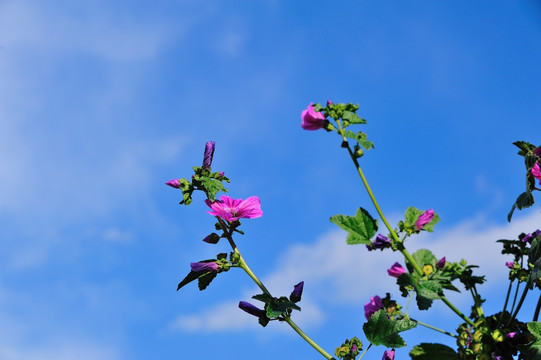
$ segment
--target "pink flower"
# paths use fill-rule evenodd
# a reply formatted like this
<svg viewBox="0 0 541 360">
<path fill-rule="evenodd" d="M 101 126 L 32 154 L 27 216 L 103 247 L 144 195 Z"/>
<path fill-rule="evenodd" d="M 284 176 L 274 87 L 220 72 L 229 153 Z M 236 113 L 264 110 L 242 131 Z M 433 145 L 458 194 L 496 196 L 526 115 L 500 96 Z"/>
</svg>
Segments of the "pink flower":
<svg viewBox="0 0 541 360">
<path fill-rule="evenodd" d="M 397 262 L 395 262 L 387 271 L 390 276 L 397 278 L 402 274 L 406 272 L 406 270 Z"/>
<path fill-rule="evenodd" d="M 179 179 L 172 179 L 174 180 L 167 181 L 165 184 L 174 188 L 180 188 L 180 183 Z"/>
<path fill-rule="evenodd" d="M 379 296 L 375 295 L 375 296 L 370 298 L 370 302 L 369 302 L 364 305 L 365 315 L 365 316 L 367 320 L 377 311 L 383 308 L 384 307 L 381 299 Z"/>
<path fill-rule="evenodd" d="M 536 164 L 532 167 L 531 172 L 534 177 L 539 180 L 539 184 L 541 185 L 541 169 L 539 163 L 540 162 L 536 162 Z"/>
<path fill-rule="evenodd" d="M 306 130 L 316 130 L 320 129 L 324 127 L 327 120 L 326 119 L 323 113 L 314 111 L 313 103 L 311 103 L 306 110 L 302 111 L 301 116 L 302 122 L 301 127 Z"/>
<path fill-rule="evenodd" d="M 383 355 L 382 360 L 394 360 L 395 350 L 393 349 L 391 350 L 386 350 Z"/>
<path fill-rule="evenodd" d="M 241 218 L 249 218 L 249 219 L 261 217 L 263 213 L 261 207 L 260 199 L 256 196 L 249 197 L 245 200 L 239 199 L 233 199 L 227 195 L 222 195 L 219 200 L 212 202 L 209 199 L 205 200 L 206 204 L 213 210 L 208 212 L 211 215 L 217 216 L 225 220 L 230 222 L 238 220 Z"/>
<path fill-rule="evenodd" d="M 505 263 L 506 267 L 508 267 L 509 269 L 513 269 L 514 267 L 514 262 L 507 262 Z"/>
<path fill-rule="evenodd" d="M 418 231 L 422 230 L 425 225 L 431 222 L 434 216 L 434 211 L 435 210 L 432 209 L 425 211 L 417 220 L 415 224 L 415 229 Z"/>
</svg>

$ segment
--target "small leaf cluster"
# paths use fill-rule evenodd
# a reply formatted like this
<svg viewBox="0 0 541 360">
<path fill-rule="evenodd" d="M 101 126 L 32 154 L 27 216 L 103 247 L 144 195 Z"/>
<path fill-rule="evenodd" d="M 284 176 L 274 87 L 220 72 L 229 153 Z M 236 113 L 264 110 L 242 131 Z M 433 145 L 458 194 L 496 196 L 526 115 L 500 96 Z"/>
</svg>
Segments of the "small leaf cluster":
<svg viewBox="0 0 541 360">
<path fill-rule="evenodd" d="M 369 140 L 364 132 L 360 131 L 355 132 L 346 128 L 352 125 L 357 125 L 366 124 L 366 120 L 358 116 L 356 113 L 360 105 L 349 103 L 348 104 L 342 103 L 335 104 L 328 101 L 326 108 L 318 104 L 314 104 L 314 111 L 319 112 L 323 112 L 326 117 L 331 117 L 336 123 L 336 128 L 330 124 L 325 128 L 329 131 L 334 130 L 344 138 L 351 139 L 356 142 L 353 149 L 353 153 L 356 159 L 364 155 L 364 150 L 368 150 L 374 147 L 373 142 Z M 348 147 L 347 141 L 342 144 L 343 147 Z"/>
<path fill-rule="evenodd" d="M 414 207 L 409 207 L 406 211 L 404 216 L 404 220 L 399 222 L 398 225 L 399 233 L 404 233 L 408 236 L 413 234 L 418 233 L 423 230 L 429 232 L 433 232 L 434 226 L 440 221 L 440 217 L 435 212 L 433 218 L 430 222 L 423 226 L 422 230 L 416 230 L 416 223 L 420 216 L 425 212 Z"/>
<path fill-rule="evenodd" d="M 346 360 L 355 360 L 356 356 L 359 354 L 362 349 L 363 345 L 361 341 L 356 336 L 351 339 L 346 339 L 343 344 L 340 345 L 335 351 L 335 355 L 339 358 Z"/>
<path fill-rule="evenodd" d="M 192 193 L 197 190 L 204 192 L 210 201 L 215 201 L 217 193 L 221 192 L 228 192 L 223 183 L 225 182 L 229 183 L 230 181 L 224 174 L 223 172 L 212 172 L 208 169 L 201 167 L 193 167 L 194 175 L 192 175 L 191 182 L 185 178 L 179 179 L 180 185 L 180 189 L 182 192 L 183 199 L 179 204 L 189 205 L 192 201 Z"/>
<path fill-rule="evenodd" d="M 509 279 L 513 281 L 516 279 L 520 282 L 526 282 L 528 287 L 533 290 L 534 284 L 541 289 L 541 233 L 539 230 L 529 234 L 522 233 L 518 236 L 518 240 L 510 240 L 502 239 L 497 241 L 503 244 L 502 254 L 508 254 L 513 255 L 514 265 L 509 271 Z M 527 264 L 524 268 L 524 263 Z"/>
<path fill-rule="evenodd" d="M 354 216 L 350 216 L 339 214 L 331 216 L 329 220 L 344 230 L 348 232 L 347 240 L 347 244 L 353 245 L 358 244 L 365 244 L 367 245 L 371 243 L 371 239 L 376 233 L 378 229 L 378 221 L 371 216 L 368 211 L 362 208 L 359 208 Z"/>
<path fill-rule="evenodd" d="M 526 170 L 525 180 L 526 180 L 526 190 L 518 196 L 507 217 L 509 222 L 510 222 L 515 209 L 521 210 L 529 207 L 534 204 L 534 198 L 532 192 L 533 190 L 541 190 L 535 187 L 535 179 L 531 171 L 536 163 L 541 160 L 537 154 L 534 152 L 539 148 L 530 143 L 523 141 L 517 141 L 512 144 L 519 148 L 518 155 L 523 156 Z"/>
</svg>

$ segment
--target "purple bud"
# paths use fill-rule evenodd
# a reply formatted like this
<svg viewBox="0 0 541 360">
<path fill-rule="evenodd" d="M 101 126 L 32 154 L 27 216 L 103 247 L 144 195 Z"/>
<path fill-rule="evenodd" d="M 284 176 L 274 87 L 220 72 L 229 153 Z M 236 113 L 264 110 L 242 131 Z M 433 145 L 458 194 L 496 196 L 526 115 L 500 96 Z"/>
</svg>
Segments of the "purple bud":
<svg viewBox="0 0 541 360">
<path fill-rule="evenodd" d="M 428 209 L 430 210 L 425 211 L 417 220 L 415 224 L 415 229 L 418 231 L 422 230 L 424 226 L 432 221 L 434 217 L 434 210 L 432 209 Z"/>
<path fill-rule="evenodd" d="M 394 360 L 395 350 L 393 349 L 391 350 L 386 350 L 383 355 L 382 360 Z"/>
<path fill-rule="evenodd" d="M 240 301 L 238 307 L 244 311 L 250 314 L 259 318 L 264 317 L 266 317 L 266 313 L 265 311 L 260 309 L 248 302 L 242 301 Z"/>
<path fill-rule="evenodd" d="M 391 247 L 391 240 L 385 236 L 381 234 L 378 234 L 376 238 L 371 244 L 367 245 L 366 245 L 368 250 L 371 251 L 375 249 L 380 249 L 380 250 Z"/>
<path fill-rule="evenodd" d="M 300 301 L 302 295 L 304 282 L 302 281 L 295 285 L 294 284 L 294 289 L 290 295 L 290 300 L 295 303 Z"/>
<path fill-rule="evenodd" d="M 327 100 L 327 107 L 333 105 L 333 102 L 329 100 Z"/>
<path fill-rule="evenodd" d="M 220 236 L 219 235 L 215 233 L 211 233 L 211 234 L 204 238 L 203 241 L 210 244 L 215 244 L 219 242 Z"/>
<path fill-rule="evenodd" d="M 397 262 L 395 262 L 387 271 L 390 276 L 397 278 L 402 274 L 406 272 L 406 270 Z"/>
<path fill-rule="evenodd" d="M 505 335 L 506 339 L 511 339 L 518 335 L 518 333 L 516 332 L 512 332 L 508 333 L 506 336 Z"/>
<path fill-rule="evenodd" d="M 222 172 L 219 172 L 219 176 L 223 176 L 221 177 L 225 176 L 225 175 L 224 171 L 220 171 Z"/>
<path fill-rule="evenodd" d="M 443 257 L 436 263 L 436 267 L 439 269 L 443 269 L 445 267 L 446 261 L 446 257 Z"/>
<path fill-rule="evenodd" d="M 528 234 L 522 238 L 522 242 L 527 242 L 531 244 L 534 238 L 538 237 L 541 233 L 541 229 L 540 231 L 539 229 L 534 232 L 530 234 Z"/>
<path fill-rule="evenodd" d="M 179 179 L 172 179 L 174 180 L 167 181 L 165 184 L 174 188 L 180 188 L 180 183 Z"/>
<path fill-rule="evenodd" d="M 214 261 L 210 262 L 202 262 L 192 263 L 190 264 L 192 271 L 197 272 L 206 272 L 210 271 L 213 272 L 217 272 L 219 269 L 219 265 Z"/>
<path fill-rule="evenodd" d="M 364 305 L 365 315 L 366 319 L 369 320 L 372 315 L 376 312 L 384 307 L 384 306 L 380 297 L 376 295 L 375 296 L 370 298 L 370 302 L 369 302 Z"/>
<path fill-rule="evenodd" d="M 205 147 L 203 163 L 202 168 L 205 169 L 210 169 L 212 164 L 213 156 L 215 148 L 215 142 L 213 141 L 208 141 Z"/>
<path fill-rule="evenodd" d="M 354 343 L 351 347 L 351 353 L 354 353 L 358 351 L 358 348 Z"/>
<path fill-rule="evenodd" d="M 506 262 L 505 264 L 509 269 L 513 269 L 514 265 L 514 262 Z"/>
</svg>

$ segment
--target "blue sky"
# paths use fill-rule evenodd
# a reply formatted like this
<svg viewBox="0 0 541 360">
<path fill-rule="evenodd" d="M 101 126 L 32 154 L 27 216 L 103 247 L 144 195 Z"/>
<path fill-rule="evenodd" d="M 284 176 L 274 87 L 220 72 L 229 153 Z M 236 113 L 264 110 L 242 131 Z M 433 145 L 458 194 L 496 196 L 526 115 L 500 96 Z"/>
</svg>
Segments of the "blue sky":
<svg viewBox="0 0 541 360">
<path fill-rule="evenodd" d="M 293 284 L 305 280 L 305 292 L 297 322 L 330 353 L 347 337 L 362 336 L 363 306 L 370 296 L 396 290 L 384 270 L 399 258 L 393 253 L 367 253 L 364 248 L 344 246 L 345 235 L 327 220 L 333 213 L 353 214 L 360 205 L 372 210 L 337 136 L 323 132 L 305 132 L 300 127 L 300 112 L 311 102 L 356 102 L 368 123 L 364 129 L 377 148 L 362 159 L 363 168 L 386 214 L 396 222 L 407 207 L 434 208 L 442 219 L 434 234 L 410 241 L 412 249 L 428 246 L 453 261 L 464 257 L 488 273 L 488 283 L 481 290 L 484 296 L 498 296 L 506 286 L 504 261 L 493 241 L 540 228 L 538 203 L 506 225 L 507 212 L 524 185 L 522 162 L 511 143 L 519 139 L 541 144 L 541 5 L 533 1 L 464 1 L 442 2 L 414 1 L 187 1 L 0 1 L 0 324 L 0 358 L 9 360 L 74 359 L 185 359 L 212 355 L 227 359 L 317 358 L 318 354 L 280 323 L 263 328 L 236 307 L 239 300 L 248 300 L 257 290 L 239 270 L 223 274 L 204 293 L 189 285 L 177 294 L 176 285 L 189 270 L 189 264 L 227 250 L 224 243 L 213 247 L 201 242 L 215 224 L 199 196 L 191 207 L 178 206 L 179 194 L 163 184 L 167 180 L 191 175 L 191 166 L 200 165 L 205 141 L 217 141 L 213 169 L 224 170 L 231 179 L 230 195 L 237 198 L 259 195 L 265 216 L 242 223 L 247 235 L 236 240 L 247 261 L 273 292 L 289 294 Z M 459 320 L 436 305 L 436 311 L 414 315 L 453 331 Z M 448 341 L 432 333 L 419 332 L 405 335 L 410 346 L 422 341 Z M 365 359 L 380 359 L 384 348 L 371 349 Z M 498 312 L 503 300 L 489 300 L 486 307 Z M 470 302 L 456 298 L 458 306 L 468 312 Z"/>
</svg>

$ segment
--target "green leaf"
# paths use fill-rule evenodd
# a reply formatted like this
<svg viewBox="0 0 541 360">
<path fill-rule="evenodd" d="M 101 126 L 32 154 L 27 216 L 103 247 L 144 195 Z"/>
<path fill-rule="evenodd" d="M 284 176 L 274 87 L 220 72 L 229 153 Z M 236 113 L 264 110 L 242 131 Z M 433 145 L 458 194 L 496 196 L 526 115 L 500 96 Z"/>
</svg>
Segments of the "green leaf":
<svg viewBox="0 0 541 360">
<path fill-rule="evenodd" d="M 222 182 L 216 179 L 208 177 L 201 177 L 200 182 L 201 180 L 201 184 L 206 190 L 207 194 L 210 201 L 215 201 L 216 199 L 216 194 L 221 191 L 223 192 L 227 192 L 228 191 L 225 187 Z"/>
<path fill-rule="evenodd" d="M 204 290 L 212 281 L 217 275 L 217 272 L 211 271 L 209 271 L 199 276 L 198 282 L 198 286 L 200 291 Z"/>
<path fill-rule="evenodd" d="M 349 111 L 344 111 L 342 115 L 342 119 L 344 123 L 344 126 L 348 126 L 351 124 L 365 124 L 366 120 L 359 117 L 356 113 Z"/>
<path fill-rule="evenodd" d="M 192 271 L 190 271 L 190 273 L 178 284 L 177 291 L 182 288 L 182 287 L 195 280 L 198 278 L 200 273 Z"/>
<path fill-rule="evenodd" d="M 282 299 L 275 299 L 266 305 L 266 313 L 268 318 L 272 319 L 276 318 L 284 314 L 286 314 L 288 309 L 294 309 L 300 311 L 301 309 L 300 307 L 286 298 Z"/>
<path fill-rule="evenodd" d="M 412 227 L 414 226 L 417 220 L 424 212 L 414 207 L 409 207 L 406 211 L 405 213 L 404 222 L 406 226 Z"/>
<path fill-rule="evenodd" d="M 339 214 L 331 216 L 329 220 L 348 232 L 347 243 L 351 245 L 356 244 L 369 244 L 371 243 L 370 239 L 376 234 L 378 227 L 377 220 L 373 219 L 369 213 L 364 208 L 359 208 L 355 216 L 353 217 Z"/>
<path fill-rule="evenodd" d="M 459 359 L 458 354 L 451 348 L 445 345 L 440 344 L 426 343 L 422 343 L 412 348 L 409 354 L 412 360 L 432 360 L 436 359 L 441 360 L 455 360 Z"/>
<path fill-rule="evenodd" d="M 519 195 L 516 201 L 508 215 L 508 222 L 510 222 L 515 208 L 522 210 L 523 208 L 527 208 L 533 205 L 534 203 L 534 198 L 531 192 L 531 191 L 528 190 L 523 193 Z"/>
<path fill-rule="evenodd" d="M 420 249 L 413 253 L 412 256 L 413 258 L 420 267 L 422 267 L 427 264 L 430 264 L 434 266 L 437 262 L 436 258 L 430 250 L 426 249 Z"/>
<path fill-rule="evenodd" d="M 517 141 L 512 144 L 516 146 L 521 150 L 518 153 L 519 155 L 524 156 L 529 153 L 534 151 L 533 150 L 536 148 L 533 144 L 523 141 Z"/>
<path fill-rule="evenodd" d="M 382 345 L 389 348 L 397 348 L 406 346 L 406 343 L 398 333 L 416 327 L 417 323 L 408 319 L 404 319 L 398 320 L 389 318 L 387 312 L 382 309 L 375 312 L 363 326 L 363 330 L 368 340 L 375 345 Z"/>
<path fill-rule="evenodd" d="M 526 345 L 526 350 L 521 352 L 525 360 L 541 360 L 541 322 L 531 322 L 527 324 L 529 332 L 533 335 L 534 339 L 531 343 Z"/>
</svg>

